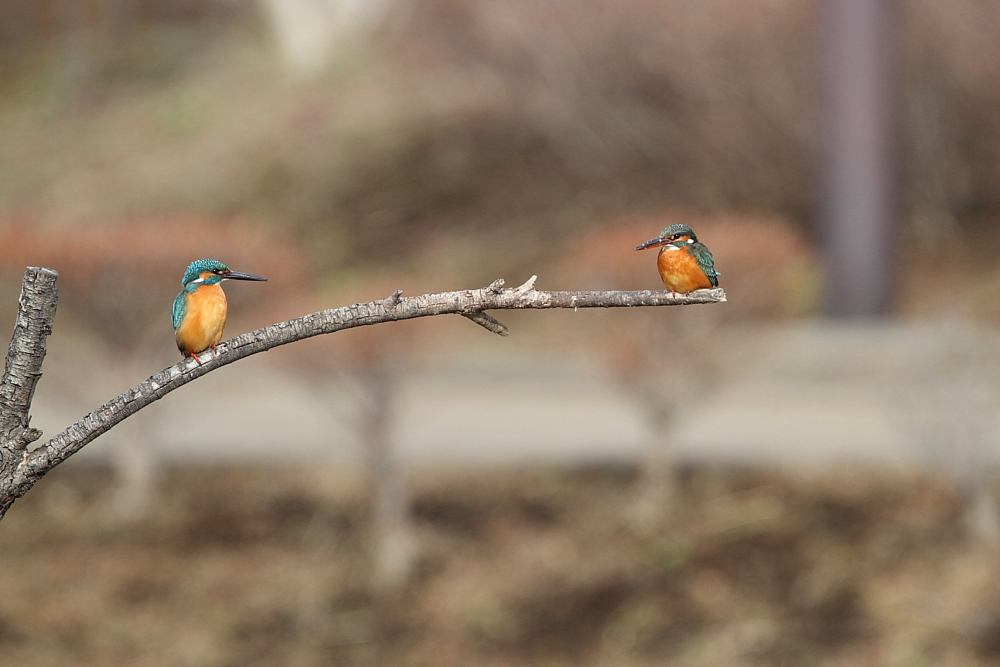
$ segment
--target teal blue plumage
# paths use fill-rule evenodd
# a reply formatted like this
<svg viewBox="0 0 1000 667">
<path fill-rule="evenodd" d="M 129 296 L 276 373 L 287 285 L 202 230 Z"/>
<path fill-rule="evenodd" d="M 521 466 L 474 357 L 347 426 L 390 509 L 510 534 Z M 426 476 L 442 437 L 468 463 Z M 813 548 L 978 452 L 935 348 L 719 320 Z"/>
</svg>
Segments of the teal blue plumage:
<svg viewBox="0 0 1000 667">
<path fill-rule="evenodd" d="M 702 270 L 708 278 L 713 287 L 719 287 L 718 275 L 722 275 L 715 270 L 713 256 L 706 246 L 693 238 L 687 247 L 688 252 L 693 256 Z"/>
<path fill-rule="evenodd" d="M 188 292 L 186 288 L 176 296 L 172 309 L 172 322 L 173 328 L 175 332 L 182 322 L 186 312 L 186 296 Z"/>
</svg>

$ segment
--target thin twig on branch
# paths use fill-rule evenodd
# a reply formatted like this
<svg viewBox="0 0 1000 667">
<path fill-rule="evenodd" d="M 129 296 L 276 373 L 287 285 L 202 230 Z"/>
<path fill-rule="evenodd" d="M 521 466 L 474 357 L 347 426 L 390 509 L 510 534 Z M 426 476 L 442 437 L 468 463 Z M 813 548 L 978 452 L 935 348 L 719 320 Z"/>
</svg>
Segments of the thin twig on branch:
<svg viewBox="0 0 1000 667">
<path fill-rule="evenodd" d="M 309 337 L 367 325 L 446 314 L 460 314 L 492 332 L 507 336 L 507 328 L 484 311 L 519 309 L 641 307 L 714 303 L 726 301 L 723 289 L 702 290 L 684 295 L 661 291 L 597 291 L 575 292 L 534 290 L 535 275 L 521 286 L 506 291 L 501 279 L 484 288 L 407 297 L 398 291 L 384 300 L 321 311 L 246 333 L 218 345 L 217 352 L 206 351 L 198 361 L 189 358 L 160 372 L 98 408 L 62 432 L 29 452 L 26 445 L 41 435 L 28 427 L 30 403 L 45 351 L 45 337 L 50 333 L 56 305 L 55 271 L 30 267 L 25 275 L 18 319 L 0 386 L 0 519 L 15 499 L 21 496 L 51 469 L 126 418 L 170 392 L 218 368 L 248 356 Z"/>
</svg>

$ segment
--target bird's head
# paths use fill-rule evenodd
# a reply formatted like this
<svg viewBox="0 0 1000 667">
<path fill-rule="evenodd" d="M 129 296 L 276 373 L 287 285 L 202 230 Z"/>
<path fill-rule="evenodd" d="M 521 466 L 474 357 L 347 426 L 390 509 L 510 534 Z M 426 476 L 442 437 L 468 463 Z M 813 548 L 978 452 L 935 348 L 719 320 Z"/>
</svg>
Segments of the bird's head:
<svg viewBox="0 0 1000 667">
<path fill-rule="evenodd" d="M 650 240 L 637 246 L 635 250 L 640 250 L 652 247 L 656 247 L 668 245 L 683 245 L 699 241 L 693 230 L 690 226 L 683 224 L 673 224 L 663 230 L 659 237 Z"/>
<path fill-rule="evenodd" d="M 266 278 L 234 271 L 221 262 L 211 259 L 200 259 L 191 263 L 186 270 L 182 279 L 182 287 L 203 284 L 212 285 L 228 279 L 237 280 L 266 281 Z"/>
</svg>

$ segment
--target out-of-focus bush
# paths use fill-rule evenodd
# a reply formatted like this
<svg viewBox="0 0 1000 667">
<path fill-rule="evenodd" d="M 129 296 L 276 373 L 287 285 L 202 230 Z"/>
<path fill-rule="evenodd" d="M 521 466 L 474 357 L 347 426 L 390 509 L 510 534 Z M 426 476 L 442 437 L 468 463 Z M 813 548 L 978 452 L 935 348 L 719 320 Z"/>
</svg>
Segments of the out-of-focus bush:
<svg viewBox="0 0 1000 667">
<path fill-rule="evenodd" d="M 664 210 L 786 219 L 807 229 L 814 206 L 817 13 L 807 0 L 709 0 L 686 3 L 592 0 L 553 3 L 438 0 L 397 0 L 375 34 L 338 44 L 327 73 L 311 82 L 285 79 L 265 41 L 267 13 L 204 0 L 174 16 L 167 2 L 145 2 L 148 35 L 108 49 L 79 39 L 54 71 L 50 64 L 1 76 L 0 143 L 8 149 L 0 164 L 0 219 L 14 212 L 76 224 L 173 214 L 242 215 L 264 221 L 307 242 L 320 269 L 406 263 L 444 236 L 479 238 L 479 253 L 467 253 L 469 269 L 489 260 L 518 268 L 565 250 L 574 233 L 627 215 L 660 214 Z M 1000 130 L 994 109 L 1000 93 L 997 8 L 987 0 L 916 1 L 898 6 L 907 228 L 924 240 L 997 215 Z M 98 17 L 51 2 L 49 26 L 119 21 L 123 0 Z M 33 6 L 2 0 L 0 42 L 14 43 L 10 27 Z M 172 26 L 171 37 L 156 37 L 163 26 Z M 214 20 L 191 20 L 199 11 Z"/>
</svg>

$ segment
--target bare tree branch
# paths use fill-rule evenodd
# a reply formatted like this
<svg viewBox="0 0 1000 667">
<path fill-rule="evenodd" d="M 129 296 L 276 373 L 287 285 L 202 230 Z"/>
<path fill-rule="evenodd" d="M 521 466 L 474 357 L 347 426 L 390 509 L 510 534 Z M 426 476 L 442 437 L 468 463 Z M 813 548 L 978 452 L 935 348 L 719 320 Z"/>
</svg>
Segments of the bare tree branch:
<svg viewBox="0 0 1000 667">
<path fill-rule="evenodd" d="M 0 445 L 15 451 L 22 451 L 42 435 L 38 430 L 29 428 L 29 411 L 37 382 L 41 375 L 41 368 L 46 352 L 46 338 L 52 331 L 58 297 L 56 282 L 58 275 L 55 271 L 30 266 L 24 275 L 22 292 L 19 302 L 19 310 L 0 385 Z"/>
<path fill-rule="evenodd" d="M 36 435 L 27 430 L 29 405 L 45 351 L 45 336 L 50 332 L 56 304 L 55 271 L 30 268 L 25 275 L 19 317 L 0 390 L 0 456 L 4 465 L 0 479 L 0 519 L 16 498 L 21 496 L 52 468 L 131 415 L 174 390 L 214 370 L 248 356 L 309 337 L 372 324 L 447 314 L 460 314 L 494 332 L 505 336 L 507 328 L 483 311 L 509 309 L 593 308 L 683 305 L 724 302 L 726 298 L 722 289 L 702 290 L 684 295 L 661 291 L 592 291 L 588 292 L 542 291 L 534 290 L 535 275 L 521 286 L 506 291 L 500 279 L 485 288 L 405 297 L 399 291 L 382 300 L 321 311 L 246 333 L 220 344 L 217 352 L 205 351 L 198 360 L 187 359 L 160 372 L 98 408 L 36 449 L 17 456 Z"/>
<path fill-rule="evenodd" d="M 58 295 L 56 286 L 57 272 L 29 266 L 24 275 L 18 313 L 0 384 L 0 493 L 7 492 L 26 454 L 27 445 L 41 437 L 41 432 L 29 427 L 29 411 L 37 382 L 41 375 L 41 367 L 46 351 L 46 339 L 52 330 Z M 7 503 L 0 502 L 0 518 L 12 499 Z"/>
</svg>

